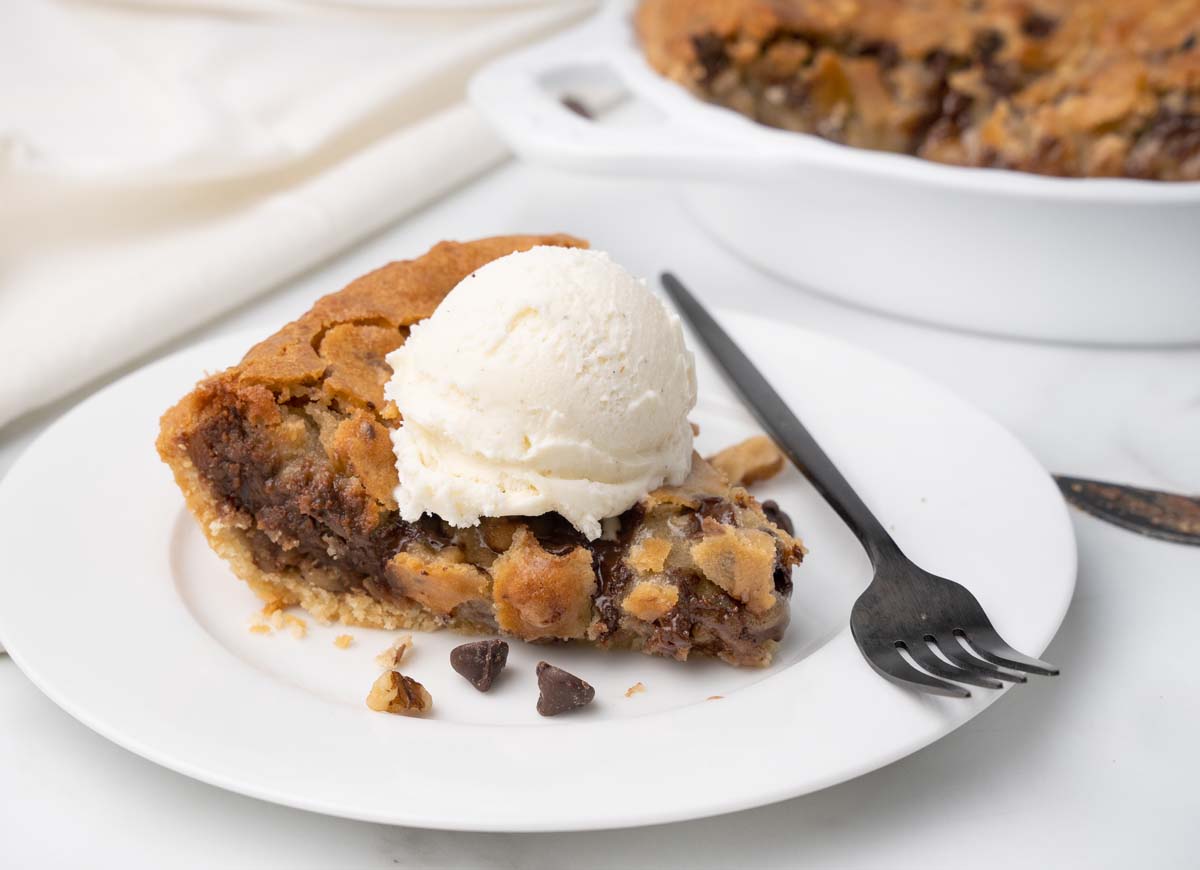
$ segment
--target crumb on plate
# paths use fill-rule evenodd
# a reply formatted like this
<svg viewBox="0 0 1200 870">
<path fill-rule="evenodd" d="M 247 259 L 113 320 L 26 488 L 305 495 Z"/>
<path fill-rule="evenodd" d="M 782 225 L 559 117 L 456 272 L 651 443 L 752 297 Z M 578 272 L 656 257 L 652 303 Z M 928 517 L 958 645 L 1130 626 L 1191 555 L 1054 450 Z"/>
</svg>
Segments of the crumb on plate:
<svg viewBox="0 0 1200 870">
<path fill-rule="evenodd" d="M 411 635 L 402 635 L 388 648 L 376 656 L 375 661 L 382 668 L 386 670 L 393 668 L 401 662 L 413 646 L 413 641 Z"/>
<path fill-rule="evenodd" d="M 353 636 L 346 634 L 341 634 L 336 637 L 333 642 L 335 646 L 341 649 L 347 649 L 353 644 Z"/>
<path fill-rule="evenodd" d="M 283 599 L 279 598 L 275 598 L 266 602 L 260 611 L 262 616 L 269 617 L 274 613 L 284 610 L 287 606 Z"/>
<path fill-rule="evenodd" d="M 646 691 L 646 686 L 640 681 L 639 681 L 625 691 L 625 697 L 632 697 L 636 694 L 643 693 Z"/>
<path fill-rule="evenodd" d="M 289 628 L 290 632 L 294 638 L 300 639 L 306 636 L 307 632 L 307 622 L 303 619 L 290 614 L 284 614 L 282 621 L 283 625 Z"/>
</svg>

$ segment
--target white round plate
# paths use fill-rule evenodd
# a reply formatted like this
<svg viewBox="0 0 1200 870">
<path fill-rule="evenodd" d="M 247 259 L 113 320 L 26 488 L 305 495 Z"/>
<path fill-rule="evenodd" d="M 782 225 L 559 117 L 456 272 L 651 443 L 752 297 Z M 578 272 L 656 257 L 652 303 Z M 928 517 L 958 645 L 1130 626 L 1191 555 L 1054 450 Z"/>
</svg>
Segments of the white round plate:
<svg viewBox="0 0 1200 870">
<path fill-rule="evenodd" d="M 677 662 L 569 646 L 513 644 L 508 667 L 490 694 L 479 694 L 449 668 L 450 633 L 418 634 L 405 670 L 431 690 L 436 714 L 424 721 L 370 712 L 363 700 L 378 671 L 372 658 L 392 641 L 392 633 L 309 622 L 306 638 L 247 630 L 260 603 L 208 549 L 153 447 L 159 415 L 205 372 L 236 361 L 253 337 L 239 336 L 200 345 L 135 372 L 80 404 L 46 431 L 0 484 L 0 543 L 7 565 L 0 578 L 0 638 L 27 676 L 65 710 L 113 742 L 196 779 L 263 799 L 332 815 L 430 828 L 512 831 L 595 829 L 661 823 L 738 810 L 810 792 L 878 768 L 943 737 L 1003 694 L 980 689 L 966 702 L 915 694 L 878 678 L 859 655 L 846 626 L 851 603 L 869 580 L 869 565 L 853 537 L 798 474 L 790 470 L 760 490 L 788 509 L 811 552 L 794 576 L 793 623 L 771 668 L 743 671 L 712 661 Z M 1017 441 L 985 416 L 912 372 L 826 337 L 742 314 L 721 317 L 918 564 L 973 588 L 1001 633 L 1019 649 L 1038 656 L 1050 642 L 1071 600 L 1076 567 L 1073 535 L 1063 502 L 1047 474 Z M 755 431 L 752 423 L 707 363 L 700 359 L 699 448 L 708 452 Z M 582 711 L 548 720 L 536 715 L 534 664 L 544 657 L 594 684 L 597 701 Z M 355 638 L 349 650 L 332 644 L 344 632 Z M 641 681 L 646 690 L 626 697 L 626 690 Z"/>
</svg>

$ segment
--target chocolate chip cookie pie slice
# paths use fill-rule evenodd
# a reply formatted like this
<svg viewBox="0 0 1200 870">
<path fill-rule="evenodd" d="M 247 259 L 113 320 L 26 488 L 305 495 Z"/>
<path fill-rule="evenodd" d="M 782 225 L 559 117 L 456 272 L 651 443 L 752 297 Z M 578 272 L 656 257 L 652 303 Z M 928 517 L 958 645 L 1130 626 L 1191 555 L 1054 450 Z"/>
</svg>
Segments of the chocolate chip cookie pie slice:
<svg viewBox="0 0 1200 870">
<path fill-rule="evenodd" d="M 686 660 L 693 653 L 715 656 L 735 665 L 766 666 L 787 625 L 792 570 L 805 551 L 774 504 L 767 513 L 735 478 L 761 477 L 774 459 L 760 442 L 717 460 L 729 477 L 695 454 L 686 480 L 648 492 L 617 516 L 603 518 L 603 534 L 590 538 L 555 512 L 534 516 L 483 516 L 475 523 L 454 525 L 428 512 L 411 522 L 402 518 L 395 495 L 400 484 L 392 436 L 403 424 L 396 403 L 384 396 L 392 371 L 386 359 L 458 283 L 497 258 L 536 246 L 587 247 L 569 235 L 496 237 L 464 243 L 443 242 L 416 260 L 391 263 L 320 300 L 303 316 L 252 348 L 237 366 L 207 378 L 164 415 L 157 445 L 211 546 L 260 597 L 281 606 L 299 604 L 319 619 L 387 629 L 451 629 L 467 633 L 501 633 L 530 641 L 573 640 Z"/>
</svg>

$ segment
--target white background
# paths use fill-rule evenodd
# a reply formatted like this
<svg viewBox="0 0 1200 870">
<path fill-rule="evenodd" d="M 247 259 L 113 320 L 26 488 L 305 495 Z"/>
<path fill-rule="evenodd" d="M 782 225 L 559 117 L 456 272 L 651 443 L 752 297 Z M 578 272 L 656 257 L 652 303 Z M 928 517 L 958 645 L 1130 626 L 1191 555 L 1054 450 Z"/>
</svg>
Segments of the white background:
<svg viewBox="0 0 1200 870">
<path fill-rule="evenodd" d="M 1074 603 L 1046 658 L 1064 668 L 1060 679 L 1032 681 L 938 744 L 880 771 L 815 795 L 720 818 L 628 831 L 543 835 L 441 833 L 344 821 L 260 803 L 173 774 L 110 744 L 61 712 L 27 681 L 8 657 L 0 657 L 0 867 L 402 867 L 463 868 L 712 867 L 926 868 L 951 864 L 974 867 L 1196 867 L 1200 862 L 1196 823 L 1200 818 L 1200 668 L 1194 651 L 1200 605 L 1200 549 L 1155 542 L 1074 514 L 1080 549 L 1080 575 Z M 837 335 L 910 365 L 987 410 L 1022 438 L 1048 467 L 1059 472 L 1200 492 L 1200 349 L 1159 350 L 1071 348 L 959 334 L 889 319 L 790 288 L 743 265 L 693 228 L 664 186 L 575 178 L 512 164 L 190 338 L 195 340 L 250 326 L 268 334 L 309 307 L 314 299 L 387 260 L 417 255 L 435 241 L 514 231 L 569 231 L 584 236 L 641 275 L 672 268 L 708 303 L 743 309 Z M 0 431 L 0 474 L 38 433 L 67 404 Z M 996 555 L 1021 571 L 1021 541 L 1009 541 Z M 643 775 L 630 771 L 630 788 L 654 788 Z M 797 371 L 794 378 L 822 378 L 826 373 Z"/>
</svg>

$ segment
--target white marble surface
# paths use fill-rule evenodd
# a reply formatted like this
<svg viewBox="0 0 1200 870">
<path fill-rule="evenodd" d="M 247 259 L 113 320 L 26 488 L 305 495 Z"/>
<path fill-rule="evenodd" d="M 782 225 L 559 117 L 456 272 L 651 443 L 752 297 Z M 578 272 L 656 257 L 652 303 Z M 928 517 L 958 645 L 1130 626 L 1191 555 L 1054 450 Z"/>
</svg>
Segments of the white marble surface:
<svg viewBox="0 0 1200 870">
<path fill-rule="evenodd" d="M 1063 667 L 1063 677 L 1020 687 L 979 718 L 919 754 L 847 784 L 778 805 L 709 820 L 627 831 L 546 835 L 458 834 L 396 828 L 326 818 L 236 796 L 157 767 L 92 734 L 40 695 L 6 656 L 0 659 L 0 864 L 7 867 L 407 867 L 454 868 L 729 867 L 912 868 L 954 864 L 975 867 L 1196 867 L 1195 821 L 1200 817 L 1200 672 L 1192 662 L 1200 594 L 1200 549 L 1153 542 L 1075 514 L 1082 565 L 1074 604 L 1046 657 Z M 756 311 L 847 338 L 916 368 L 986 409 L 1025 440 L 1048 467 L 1061 472 L 1200 491 L 1200 426 L 1182 427 L 1188 412 L 1200 413 L 1200 349 L 1142 350 L 1059 347 L 952 333 L 876 316 L 789 288 L 740 264 L 694 229 L 663 187 L 572 177 L 511 165 L 193 336 L 192 340 L 249 325 L 265 332 L 307 308 L 314 298 L 388 259 L 416 254 L 437 239 L 522 230 L 567 230 L 590 238 L 637 272 L 650 275 L 670 266 L 709 303 Z M 0 431 L 0 473 L 4 472 L 61 407 Z M 1020 542 L 996 541 L 997 551 L 1020 571 Z M 652 780 L 631 771 L 631 786 L 653 787 Z M 822 377 L 824 373 L 797 371 L 794 378 Z"/>
</svg>

